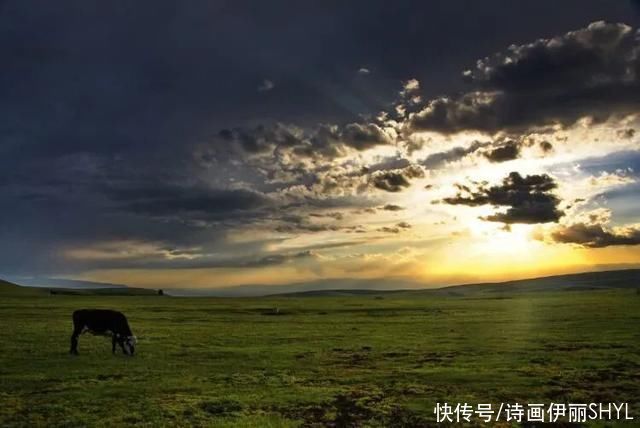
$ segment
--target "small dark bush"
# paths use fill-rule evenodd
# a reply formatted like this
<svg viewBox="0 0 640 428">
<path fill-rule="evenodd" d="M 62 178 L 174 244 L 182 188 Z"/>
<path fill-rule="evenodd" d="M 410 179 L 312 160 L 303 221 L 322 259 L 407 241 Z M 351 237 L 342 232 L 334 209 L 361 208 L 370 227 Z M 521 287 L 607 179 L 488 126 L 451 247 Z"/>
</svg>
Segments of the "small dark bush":
<svg viewBox="0 0 640 428">
<path fill-rule="evenodd" d="M 200 408 L 204 411 L 210 414 L 215 415 L 221 415 L 232 414 L 241 410 L 242 410 L 242 405 L 234 400 L 230 400 L 222 399 L 224 400 L 209 401 L 205 401 L 200 403 Z"/>
</svg>

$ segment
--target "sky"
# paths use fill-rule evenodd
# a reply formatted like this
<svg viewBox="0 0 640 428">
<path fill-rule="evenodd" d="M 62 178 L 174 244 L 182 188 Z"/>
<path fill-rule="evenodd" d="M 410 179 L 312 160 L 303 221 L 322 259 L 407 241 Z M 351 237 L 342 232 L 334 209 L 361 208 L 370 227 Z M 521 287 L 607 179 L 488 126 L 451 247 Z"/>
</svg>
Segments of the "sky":
<svg viewBox="0 0 640 428">
<path fill-rule="evenodd" d="M 69 279 L 159 288 L 220 288 L 246 284 L 273 285 L 332 279 L 411 280 L 426 286 L 640 266 L 640 2 L 624 0 L 544 0 L 533 2 L 498 0 L 300 2 L 296 1 L 68 1 L 2 0 L 0 8 L 0 277 Z"/>
</svg>

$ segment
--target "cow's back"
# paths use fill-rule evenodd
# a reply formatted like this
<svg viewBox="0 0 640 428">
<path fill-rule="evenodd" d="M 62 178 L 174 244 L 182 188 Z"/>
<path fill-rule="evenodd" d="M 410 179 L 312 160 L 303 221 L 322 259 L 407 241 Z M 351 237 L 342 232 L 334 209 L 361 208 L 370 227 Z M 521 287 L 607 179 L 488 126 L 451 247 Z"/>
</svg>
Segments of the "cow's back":
<svg viewBox="0 0 640 428">
<path fill-rule="evenodd" d="M 74 311 L 73 316 L 74 328 L 80 330 L 86 329 L 98 333 L 104 333 L 108 331 L 127 335 L 131 334 L 126 317 L 120 312 L 112 310 L 98 309 L 84 309 Z"/>
</svg>

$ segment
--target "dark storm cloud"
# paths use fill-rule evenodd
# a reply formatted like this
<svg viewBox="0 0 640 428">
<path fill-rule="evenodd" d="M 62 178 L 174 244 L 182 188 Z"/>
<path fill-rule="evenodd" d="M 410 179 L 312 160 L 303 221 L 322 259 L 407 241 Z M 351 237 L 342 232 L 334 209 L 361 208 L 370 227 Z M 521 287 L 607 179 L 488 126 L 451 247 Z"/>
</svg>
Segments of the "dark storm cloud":
<svg viewBox="0 0 640 428">
<path fill-rule="evenodd" d="M 311 222 L 307 216 L 291 214 L 282 216 L 278 220 L 280 224 L 275 227 L 276 232 L 288 233 L 305 232 L 315 232 L 336 231 L 341 229 L 342 227 L 336 224 L 318 223 Z"/>
<path fill-rule="evenodd" d="M 372 114 L 386 106 L 398 89 L 398 82 L 429 76 L 430 85 L 420 87 L 428 95 L 458 85 L 449 78 L 481 52 L 491 52 L 514 41 L 532 39 L 541 33 L 552 34 L 603 15 L 615 20 L 629 15 L 628 7 L 572 0 L 559 4 L 551 1 L 509 6 L 498 0 L 472 4 L 450 3 L 434 5 L 417 2 L 394 5 L 381 1 L 330 2 L 312 6 L 286 1 L 268 4 L 191 1 L 187 4 L 159 0 L 135 2 L 15 1 L 2 2 L 0 50 L 3 55 L 2 96 L 2 158 L 48 157 L 64 153 L 91 152 L 106 154 L 154 151 L 154 157 L 177 155 L 188 150 L 190 142 L 209 139 L 219 129 L 259 122 L 273 123 L 278 121 L 306 126 L 321 123 L 350 123 L 361 114 Z M 515 23 L 490 33 L 483 30 L 486 20 Z M 364 64 L 374 72 L 365 79 L 354 79 L 353 72 Z M 266 78 L 278 84 L 274 90 L 259 93 L 255 90 Z"/>
<path fill-rule="evenodd" d="M 278 123 L 270 126 L 260 125 L 249 129 L 237 128 L 232 130 L 226 129 L 219 131 L 218 136 L 226 142 L 236 144 L 246 152 L 251 154 L 271 152 L 276 149 L 291 149 L 296 155 L 305 157 L 320 156 L 331 158 L 345 155 L 347 147 L 358 151 L 362 151 L 379 145 L 391 144 L 393 140 L 379 125 L 372 123 L 352 123 L 342 126 L 322 124 L 309 131 L 304 131 L 296 127 Z"/>
<path fill-rule="evenodd" d="M 396 170 L 380 171 L 375 172 L 372 174 L 370 179 L 372 184 L 375 188 L 389 192 L 399 192 L 409 187 L 411 183 L 411 179 L 424 177 L 424 172 L 420 166 L 412 165 L 403 169 Z"/>
<path fill-rule="evenodd" d="M 3 61 L 0 91 L 0 272 L 78 273 L 83 264 L 60 259 L 61 249 L 105 241 L 132 239 L 176 248 L 204 246 L 206 250 L 244 255 L 259 251 L 259 244 L 233 245 L 223 238 L 234 227 L 253 225 L 265 217 L 276 224 L 283 204 L 291 209 L 368 206 L 347 196 L 304 195 L 295 201 L 274 201 L 266 194 L 288 184 L 312 187 L 331 166 L 315 160 L 391 143 L 378 122 L 368 119 L 395 102 L 401 82 L 417 77 L 424 99 L 460 89 L 450 76 L 478 57 L 512 43 L 561 32 L 604 16 L 616 22 L 629 15 L 629 5 L 591 0 L 516 2 L 489 0 L 482 2 L 405 2 L 397 5 L 384 1 L 325 2 L 314 4 L 291 1 L 263 2 L 231 2 L 147 0 L 129 2 L 9 0 L 0 2 L 0 51 Z M 357 180 L 329 180 L 337 192 L 351 186 L 363 191 L 371 186 L 370 175 L 375 175 L 388 190 L 401 190 L 412 177 L 403 172 L 385 173 L 409 167 L 408 160 L 398 158 L 356 174 Z M 501 22 L 500 31 L 486 32 L 487 22 Z M 355 72 L 362 67 L 372 72 L 364 75 Z M 368 201 L 378 207 L 384 200 Z"/>
<path fill-rule="evenodd" d="M 344 214 L 341 212 L 328 212 L 326 213 L 311 213 L 310 216 L 313 217 L 320 217 L 331 218 L 335 220 L 341 220 L 344 218 Z"/>
<path fill-rule="evenodd" d="M 491 133 L 506 129 L 523 129 L 551 124 L 569 126 L 585 116 L 600 122 L 613 115 L 634 112 L 640 107 L 640 46 L 637 32 L 628 25 L 596 22 L 585 28 L 548 39 L 541 39 L 525 45 L 512 45 L 508 50 L 478 61 L 475 69 L 466 71 L 464 75 L 474 89 L 462 95 L 436 98 L 427 103 L 425 108 L 411 117 L 409 126 L 417 130 L 431 130 L 446 133 L 475 130 Z"/>
<path fill-rule="evenodd" d="M 632 128 L 628 128 L 626 129 L 618 130 L 616 133 L 619 138 L 621 138 L 630 139 L 634 137 L 636 133 L 636 130 Z"/>
<path fill-rule="evenodd" d="M 327 168 L 317 168 L 313 173 L 307 173 L 305 180 L 300 181 L 289 187 L 282 188 L 281 193 L 285 199 L 291 200 L 292 205 L 297 203 L 320 208 L 343 207 L 371 207 L 384 201 L 381 195 L 372 193 L 373 188 L 389 192 L 399 192 L 411 186 L 412 180 L 426 177 L 424 170 L 420 165 L 414 164 L 403 158 L 393 156 L 367 166 L 351 160 L 331 165 Z M 307 167 L 306 171 L 309 172 L 311 167 Z"/>
<path fill-rule="evenodd" d="M 224 257 L 202 253 L 197 250 L 180 252 L 175 250 L 169 259 L 167 255 L 168 251 L 157 252 L 157 253 L 138 255 L 133 254 L 125 259 L 109 258 L 109 254 L 105 254 L 103 259 L 95 259 L 81 260 L 83 267 L 87 269 L 107 269 L 118 268 L 135 269 L 139 268 L 150 269 L 161 268 L 182 269 L 219 269 L 242 268 L 262 268 L 272 266 L 278 266 L 297 261 L 312 260 L 316 258 L 316 254 L 311 250 L 288 253 L 270 253 L 265 255 L 255 254 L 247 256 L 243 255 L 230 257 Z"/>
<path fill-rule="evenodd" d="M 475 141 L 467 146 L 458 146 L 443 152 L 433 153 L 418 163 L 428 169 L 438 169 L 449 163 L 458 161 L 470 155 L 478 154 L 494 163 L 498 163 L 516 159 L 520 157 L 522 149 L 525 144 L 522 140 L 498 140 L 494 142 L 487 142 Z M 552 149 L 551 143 L 543 142 L 540 144 L 541 150 L 545 153 Z"/>
<path fill-rule="evenodd" d="M 263 153 L 272 150 L 276 147 L 294 147 L 304 144 L 304 137 L 300 131 L 281 124 L 276 124 L 269 127 L 259 125 L 252 129 L 224 129 L 218 132 L 219 137 L 226 142 L 231 143 L 235 143 L 248 153 Z"/>
<path fill-rule="evenodd" d="M 353 123 L 348 125 L 342 130 L 341 137 L 347 145 L 358 150 L 364 150 L 379 145 L 389 144 L 391 140 L 387 134 L 376 124 L 359 124 Z"/>
<path fill-rule="evenodd" d="M 446 151 L 432 154 L 420 162 L 421 165 L 428 169 L 437 169 L 447 163 L 457 161 L 491 144 L 490 142 L 485 142 L 475 141 L 467 147 L 458 146 Z"/>
<path fill-rule="evenodd" d="M 377 171 L 383 171 L 390 170 L 403 169 L 411 165 L 411 161 L 407 159 L 400 156 L 390 156 L 384 158 L 373 164 L 367 165 L 364 169 L 363 173 L 373 173 Z"/>
<path fill-rule="evenodd" d="M 405 209 L 404 207 L 398 205 L 392 204 L 385 204 L 381 209 L 388 211 L 401 211 Z"/>
<path fill-rule="evenodd" d="M 552 193 L 558 187 L 553 178 L 545 174 L 539 175 L 528 175 L 523 177 L 517 172 L 512 172 L 498 185 L 490 186 L 486 183 L 476 183 L 473 188 L 465 185 L 458 185 L 459 192 L 455 197 L 445 198 L 443 202 L 454 205 L 478 206 L 491 205 L 497 207 L 508 207 L 506 211 L 483 217 L 484 220 L 510 224 L 519 223 L 530 224 L 556 222 L 565 214 L 557 208 L 561 200 Z"/>
<path fill-rule="evenodd" d="M 539 142 L 539 146 L 541 150 L 545 153 L 549 153 L 549 152 L 553 151 L 553 145 L 549 142 L 545 140 Z"/>
<path fill-rule="evenodd" d="M 509 140 L 504 143 L 484 153 L 484 155 L 489 161 L 497 163 L 516 159 L 519 157 L 521 148 L 520 144 L 513 140 Z"/>
<path fill-rule="evenodd" d="M 410 186 L 410 182 L 408 178 L 403 174 L 399 172 L 384 172 L 380 173 L 377 173 L 373 176 L 372 181 L 373 184 L 376 188 L 390 192 L 398 192 L 405 188 Z"/>
<path fill-rule="evenodd" d="M 571 243 L 590 248 L 601 248 L 610 246 L 633 245 L 640 245 L 640 228 L 628 227 L 617 230 L 613 230 L 607 229 L 604 225 L 595 223 L 591 224 L 585 223 L 577 223 L 557 228 L 552 232 L 551 237 L 555 242 L 564 243 Z"/>
<path fill-rule="evenodd" d="M 243 267 L 259 267 L 271 265 L 277 265 L 286 263 L 295 260 L 312 258 L 316 255 L 311 251 L 303 251 L 296 253 L 289 253 L 279 254 L 264 256 L 254 260 L 250 260 L 244 263 L 240 262 L 241 263 L 235 262 L 236 266 Z"/>
<path fill-rule="evenodd" d="M 229 215 L 238 215 L 238 212 L 254 210 L 265 207 L 270 203 L 269 199 L 259 192 L 239 189 L 235 190 L 208 189 L 202 186 L 181 187 L 177 186 L 165 185 L 166 186 L 143 187 L 130 186 L 126 187 L 106 190 L 106 194 L 116 202 L 122 205 L 124 209 L 150 216 L 183 216 L 196 215 L 205 218 L 225 218 Z"/>
<path fill-rule="evenodd" d="M 394 234 L 398 234 L 405 230 L 409 229 L 413 226 L 407 222 L 402 221 L 404 222 L 400 222 L 393 226 L 385 226 L 377 229 L 377 231 L 381 232 Z"/>
<path fill-rule="evenodd" d="M 161 264 L 170 265 L 177 268 L 257 268 L 280 265 L 292 262 L 297 260 L 312 259 L 317 256 L 311 249 L 293 253 L 284 253 L 270 254 L 262 256 L 242 257 L 223 259 L 218 259 L 211 257 L 196 258 L 191 260 L 173 261 L 168 264 L 166 260 L 158 262 Z M 146 266 L 143 262 L 140 266 Z"/>
</svg>

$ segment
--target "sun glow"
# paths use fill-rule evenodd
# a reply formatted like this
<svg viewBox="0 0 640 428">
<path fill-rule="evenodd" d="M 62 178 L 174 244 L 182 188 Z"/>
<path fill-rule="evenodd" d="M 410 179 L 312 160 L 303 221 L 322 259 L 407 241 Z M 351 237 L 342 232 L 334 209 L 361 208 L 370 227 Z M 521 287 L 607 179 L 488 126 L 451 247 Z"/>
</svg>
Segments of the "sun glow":
<svg viewBox="0 0 640 428">
<path fill-rule="evenodd" d="M 539 240 L 534 236 L 538 226 L 517 224 L 507 228 L 498 223 L 483 221 L 474 215 L 464 219 L 465 231 L 454 236 L 442 250 L 438 257 L 423 269 L 425 277 L 440 278 L 451 283 L 502 280 L 524 277 L 540 276 L 565 271 L 571 271 L 574 267 L 583 266 L 592 262 L 588 258 L 586 253 L 571 246 L 563 246 L 551 245 Z"/>
<path fill-rule="evenodd" d="M 507 227 L 499 224 L 484 221 L 477 219 L 473 219 L 469 228 L 471 236 L 474 242 L 471 246 L 471 251 L 479 253 L 489 253 L 498 256 L 509 256 L 528 257 L 535 249 L 537 242 L 531 238 L 532 226 L 526 225 L 512 225 Z"/>
</svg>

